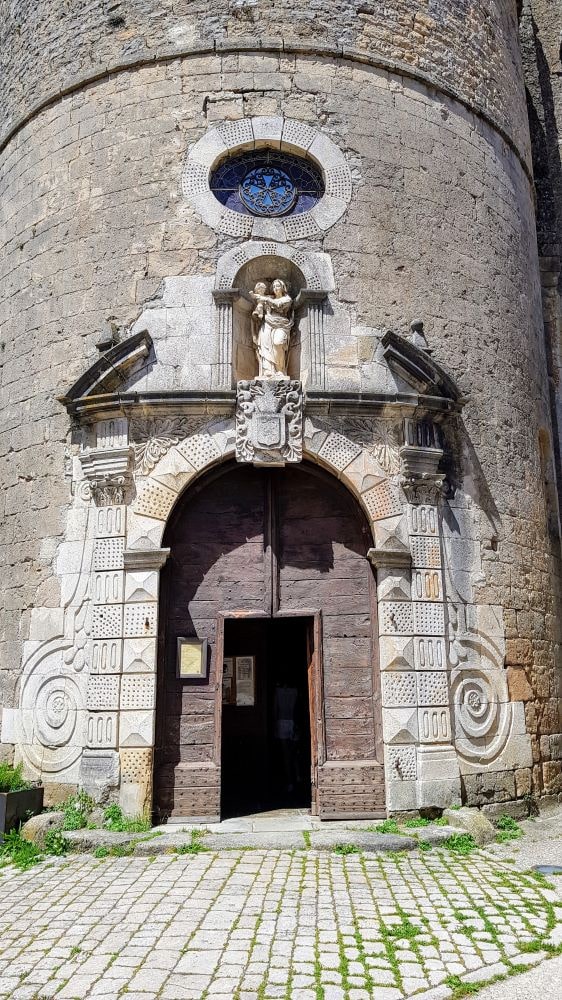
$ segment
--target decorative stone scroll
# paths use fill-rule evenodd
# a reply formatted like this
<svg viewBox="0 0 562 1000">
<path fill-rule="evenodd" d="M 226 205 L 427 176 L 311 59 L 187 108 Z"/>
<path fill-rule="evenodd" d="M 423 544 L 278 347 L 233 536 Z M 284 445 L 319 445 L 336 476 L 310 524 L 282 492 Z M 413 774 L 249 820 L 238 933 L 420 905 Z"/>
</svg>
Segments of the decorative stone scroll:
<svg viewBox="0 0 562 1000">
<path fill-rule="evenodd" d="M 258 378 L 248 381 L 240 381 L 237 386 L 236 425 L 236 458 L 238 462 L 258 465 L 281 466 L 287 463 L 296 463 L 302 460 L 302 423 L 303 403 L 301 382 L 283 378 Z"/>
</svg>

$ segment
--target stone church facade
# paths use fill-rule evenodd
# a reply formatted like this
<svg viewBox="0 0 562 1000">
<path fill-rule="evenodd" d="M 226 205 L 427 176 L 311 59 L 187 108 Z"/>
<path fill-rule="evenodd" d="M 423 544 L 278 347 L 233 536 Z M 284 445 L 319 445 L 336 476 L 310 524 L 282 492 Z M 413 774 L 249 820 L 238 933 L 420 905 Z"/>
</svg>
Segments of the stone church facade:
<svg viewBox="0 0 562 1000">
<path fill-rule="evenodd" d="M 487 806 L 562 795 L 562 707 L 560 683 L 559 338 L 560 159 L 555 144 L 561 80 L 547 3 L 483 0 L 375 4 L 247 0 L 226 4 L 94 3 L 73 13 L 61 0 L 13 6 L 2 23 L 0 336 L 1 340 L 2 619 L 0 629 L 1 753 L 44 782 L 53 802 L 78 787 L 120 801 L 126 813 L 204 819 L 225 815 L 225 802 L 282 806 L 276 692 L 290 676 L 300 699 L 300 724 L 292 729 L 303 802 L 323 818 L 368 817 L 462 803 Z"/>
</svg>

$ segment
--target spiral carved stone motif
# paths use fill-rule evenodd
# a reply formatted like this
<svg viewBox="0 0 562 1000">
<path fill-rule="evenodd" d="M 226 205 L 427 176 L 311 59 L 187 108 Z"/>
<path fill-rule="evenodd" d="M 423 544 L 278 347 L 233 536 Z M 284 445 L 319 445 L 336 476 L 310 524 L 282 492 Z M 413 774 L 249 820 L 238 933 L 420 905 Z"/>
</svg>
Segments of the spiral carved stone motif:
<svg viewBox="0 0 562 1000">
<path fill-rule="evenodd" d="M 489 762 L 499 754 L 506 744 L 510 729 L 512 713 L 505 678 L 500 670 L 484 671 L 472 667 L 459 670 L 452 680 L 452 695 L 454 708 L 457 750 L 465 759 Z"/>
</svg>

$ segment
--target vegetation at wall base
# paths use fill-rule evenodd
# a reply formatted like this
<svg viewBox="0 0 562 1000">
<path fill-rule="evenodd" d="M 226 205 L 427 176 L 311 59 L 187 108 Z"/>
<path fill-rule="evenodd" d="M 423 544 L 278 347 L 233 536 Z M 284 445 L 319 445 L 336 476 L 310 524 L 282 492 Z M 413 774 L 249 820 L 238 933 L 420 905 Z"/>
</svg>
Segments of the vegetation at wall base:
<svg viewBox="0 0 562 1000">
<path fill-rule="evenodd" d="M 6 793 L 27 790 L 31 788 L 32 784 L 24 779 L 23 774 L 23 765 L 20 763 L 14 767 L 5 762 L 0 762 L 0 793 Z"/>
</svg>

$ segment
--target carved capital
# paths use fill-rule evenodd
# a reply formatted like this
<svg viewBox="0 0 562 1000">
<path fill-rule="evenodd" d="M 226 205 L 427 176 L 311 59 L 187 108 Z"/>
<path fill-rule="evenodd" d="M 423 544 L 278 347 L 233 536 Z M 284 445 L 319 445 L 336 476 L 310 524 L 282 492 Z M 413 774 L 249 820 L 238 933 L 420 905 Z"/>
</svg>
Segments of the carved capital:
<svg viewBox="0 0 562 1000">
<path fill-rule="evenodd" d="M 402 488 L 409 503 L 415 505 L 420 505 L 437 506 L 444 493 L 444 476 L 438 475 L 434 477 L 425 476 L 417 477 L 403 477 L 402 482 Z"/>
<path fill-rule="evenodd" d="M 85 477 L 89 483 L 94 501 L 99 506 L 116 505 L 125 503 L 126 493 L 132 482 L 133 447 L 129 446 L 115 448 L 104 448 L 88 449 L 82 453 L 80 458 Z"/>
<path fill-rule="evenodd" d="M 158 548 L 156 549 L 125 549 L 124 554 L 124 566 L 126 570 L 160 570 L 169 557 L 170 552 L 170 548 Z"/>
<path fill-rule="evenodd" d="M 381 550 L 374 548 L 370 548 L 367 553 L 367 556 L 372 565 L 378 568 L 389 567 L 402 569 L 406 570 L 410 568 L 412 559 L 410 550 L 407 548 L 397 548 Z"/>
</svg>

